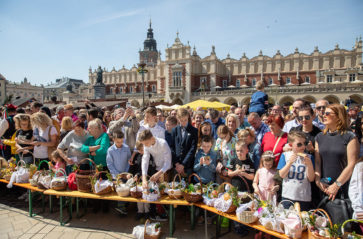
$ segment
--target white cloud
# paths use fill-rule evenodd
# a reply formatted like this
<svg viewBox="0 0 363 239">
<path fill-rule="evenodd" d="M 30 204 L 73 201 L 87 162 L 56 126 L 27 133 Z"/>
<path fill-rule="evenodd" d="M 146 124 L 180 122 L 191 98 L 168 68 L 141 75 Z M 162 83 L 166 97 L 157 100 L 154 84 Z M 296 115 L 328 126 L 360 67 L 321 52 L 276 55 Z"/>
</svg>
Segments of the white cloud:
<svg viewBox="0 0 363 239">
<path fill-rule="evenodd" d="M 134 10 L 124 11 L 116 13 L 106 16 L 94 19 L 92 19 L 81 24 L 81 27 L 87 27 L 101 23 L 110 21 L 115 20 L 121 18 L 133 16 L 141 14 L 143 11 L 144 13 L 144 9 L 136 9 Z"/>
</svg>

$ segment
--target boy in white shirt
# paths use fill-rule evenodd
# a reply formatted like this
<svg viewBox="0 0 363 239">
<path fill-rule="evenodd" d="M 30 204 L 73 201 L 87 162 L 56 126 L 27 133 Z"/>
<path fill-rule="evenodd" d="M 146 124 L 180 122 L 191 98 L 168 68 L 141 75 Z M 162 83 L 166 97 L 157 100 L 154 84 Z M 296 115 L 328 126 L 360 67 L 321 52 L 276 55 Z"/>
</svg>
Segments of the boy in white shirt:
<svg viewBox="0 0 363 239">
<path fill-rule="evenodd" d="M 288 136 L 288 144 L 292 147 L 292 151 L 284 152 L 281 156 L 277 168 L 282 179 L 283 177 L 282 188 L 282 200 L 289 200 L 293 202 L 300 202 L 301 210 L 306 211 L 311 210 L 311 185 L 310 183 L 314 181 L 315 176 L 313 164 L 311 157 L 311 155 L 304 153 L 307 141 L 304 133 L 300 131 L 291 131 Z M 292 205 L 288 203 L 283 203 L 284 207 L 287 208 Z"/>
<path fill-rule="evenodd" d="M 139 134 L 139 140 L 144 146 L 144 154 L 142 158 L 141 168 L 142 172 L 143 187 L 147 189 L 147 175 L 149 163 L 150 155 L 153 156 L 156 167 L 157 172 L 151 176 L 150 180 L 155 182 L 163 179 L 164 174 L 171 168 L 171 152 L 169 146 L 165 140 L 160 138 L 154 137 L 150 130 L 145 130 Z"/>
</svg>

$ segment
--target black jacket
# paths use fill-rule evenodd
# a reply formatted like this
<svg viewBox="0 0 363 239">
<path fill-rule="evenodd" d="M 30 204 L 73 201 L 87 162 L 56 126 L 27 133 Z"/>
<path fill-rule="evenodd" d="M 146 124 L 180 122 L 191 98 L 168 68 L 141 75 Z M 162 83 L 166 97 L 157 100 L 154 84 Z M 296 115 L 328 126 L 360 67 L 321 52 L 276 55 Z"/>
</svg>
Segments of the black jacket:
<svg viewBox="0 0 363 239">
<path fill-rule="evenodd" d="M 193 168 L 198 139 L 198 130 L 189 123 L 186 128 L 184 139 L 182 136 L 182 127 L 180 126 L 175 127 L 172 132 L 172 140 L 171 147 L 173 166 L 177 163 L 183 164 L 185 169 L 189 169 Z"/>
</svg>

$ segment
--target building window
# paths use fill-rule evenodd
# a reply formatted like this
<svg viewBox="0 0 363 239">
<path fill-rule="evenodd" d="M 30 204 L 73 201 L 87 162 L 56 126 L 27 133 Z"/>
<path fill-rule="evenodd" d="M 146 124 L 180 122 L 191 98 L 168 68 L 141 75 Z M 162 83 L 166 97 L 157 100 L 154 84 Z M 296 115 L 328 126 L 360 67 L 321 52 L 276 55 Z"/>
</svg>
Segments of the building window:
<svg viewBox="0 0 363 239">
<path fill-rule="evenodd" d="M 200 80 L 200 89 L 205 89 L 206 87 L 207 78 L 205 77 L 201 77 Z"/>
<path fill-rule="evenodd" d="M 310 84 L 310 77 L 308 76 L 305 77 L 305 82 L 303 83 Z"/>
<path fill-rule="evenodd" d="M 130 86 L 130 93 L 133 93 L 133 88 L 134 87 Z"/>
<path fill-rule="evenodd" d="M 240 86 L 240 80 L 238 80 L 240 79 L 236 80 L 236 87 L 239 88 Z"/>
<path fill-rule="evenodd" d="M 327 75 L 327 83 L 332 83 L 332 79 L 333 79 L 332 75 Z"/>
<path fill-rule="evenodd" d="M 286 84 L 291 84 L 291 79 L 292 78 L 288 77 L 286 79 Z"/>
<path fill-rule="evenodd" d="M 252 86 L 254 87 L 256 84 L 256 78 L 253 78 L 252 81 Z"/>
<path fill-rule="evenodd" d="M 113 94 L 113 90 L 114 89 L 110 88 L 110 94 Z"/>
<path fill-rule="evenodd" d="M 156 92 L 156 85 L 152 85 L 152 92 Z"/>
<path fill-rule="evenodd" d="M 181 87 L 182 83 L 181 85 L 182 79 L 182 72 L 180 71 L 176 72 L 173 72 L 173 86 L 176 87 Z"/>
<path fill-rule="evenodd" d="M 272 85 L 273 84 L 273 80 L 274 79 L 270 78 L 268 80 L 268 85 Z"/>
<path fill-rule="evenodd" d="M 121 86 L 120 89 L 119 94 L 122 94 L 123 90 L 123 88 Z"/>
<path fill-rule="evenodd" d="M 222 88 L 227 88 L 227 80 L 223 80 L 222 83 Z"/>
<path fill-rule="evenodd" d="M 356 75 L 354 74 L 349 74 L 349 82 L 354 82 L 356 78 Z"/>
</svg>

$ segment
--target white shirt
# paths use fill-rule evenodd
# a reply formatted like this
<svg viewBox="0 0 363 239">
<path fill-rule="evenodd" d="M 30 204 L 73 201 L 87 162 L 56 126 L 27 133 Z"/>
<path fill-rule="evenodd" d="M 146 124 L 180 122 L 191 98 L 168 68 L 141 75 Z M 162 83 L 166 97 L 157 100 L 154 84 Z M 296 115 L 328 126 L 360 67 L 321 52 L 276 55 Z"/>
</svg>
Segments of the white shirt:
<svg viewBox="0 0 363 239">
<path fill-rule="evenodd" d="M 45 159 L 43 158 L 48 158 L 48 148 L 49 147 L 40 145 L 41 146 L 35 146 L 34 149 L 34 157 L 36 158 Z M 39 129 L 38 127 L 40 139 L 36 139 L 41 142 L 50 142 L 49 135 L 50 126 L 48 126 L 44 132 L 40 127 Z M 58 134 L 56 128 L 53 126 L 51 126 L 50 136 L 55 135 L 57 135 Z"/>
<path fill-rule="evenodd" d="M 295 119 L 290 121 L 289 121 L 285 123 L 283 128 L 282 130 L 287 133 L 290 133 L 288 132 L 292 129 L 291 128 L 299 126 L 301 124 Z"/>
<path fill-rule="evenodd" d="M 363 213 L 363 162 L 360 162 L 355 165 L 351 178 L 349 186 L 349 197 L 352 203 L 352 207 L 354 211 L 353 218 L 356 218 L 356 213 L 361 212 L 359 213 Z"/>
<path fill-rule="evenodd" d="M 1 138 L 9 127 L 9 124 L 6 118 L 5 119 L 1 119 L 0 124 L 0 136 Z"/>
<path fill-rule="evenodd" d="M 144 131 L 145 130 L 150 130 L 154 137 L 159 138 L 165 139 L 165 129 L 164 129 L 160 126 L 157 124 L 155 124 L 155 126 L 151 128 L 148 124 L 142 124 L 144 125 L 140 125 L 140 127 L 137 133 L 137 140 L 138 138 L 140 133 Z"/>
<path fill-rule="evenodd" d="M 296 119 L 292 120 L 291 120 L 285 123 L 283 128 L 282 131 L 288 133 L 289 133 L 292 128 L 297 127 L 301 125 Z M 318 123 L 314 121 L 313 120 L 312 124 L 317 127 L 319 127 Z"/>
<path fill-rule="evenodd" d="M 154 137 L 155 139 L 155 144 L 149 147 L 144 147 L 144 152 L 141 163 L 142 175 L 147 175 L 150 157 L 150 155 L 152 155 L 156 166 L 156 170 L 162 170 L 164 173 L 171 168 L 172 161 L 171 158 L 171 151 L 166 141 L 165 140 L 160 138 Z"/>
<path fill-rule="evenodd" d="M 282 197 L 287 198 L 291 200 L 310 202 L 311 200 L 311 184 L 307 177 L 307 166 L 302 162 L 303 158 L 300 156 L 296 156 L 298 157 L 294 163 L 290 167 L 288 175 L 283 179 L 282 186 Z M 292 151 L 283 153 L 286 164 L 288 164 L 293 153 Z M 311 159 L 310 155 L 309 156 Z"/>
</svg>

